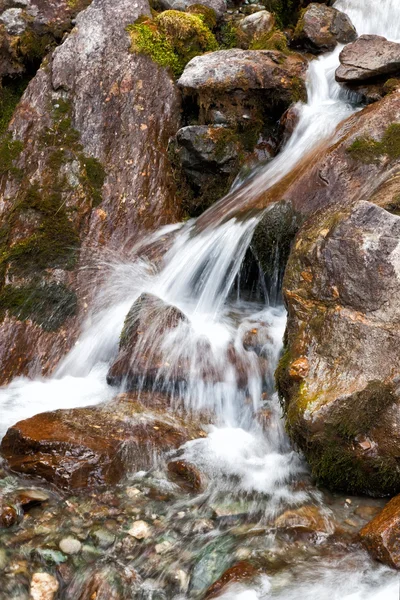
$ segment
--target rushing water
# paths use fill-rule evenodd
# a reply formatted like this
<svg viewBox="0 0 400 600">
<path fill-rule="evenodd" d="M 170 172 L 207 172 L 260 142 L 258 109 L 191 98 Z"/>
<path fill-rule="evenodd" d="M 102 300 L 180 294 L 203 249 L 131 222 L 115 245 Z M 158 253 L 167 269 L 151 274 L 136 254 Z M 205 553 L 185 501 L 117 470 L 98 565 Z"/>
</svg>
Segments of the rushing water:
<svg viewBox="0 0 400 600">
<path fill-rule="evenodd" d="M 260 216 L 239 220 L 227 217 L 243 202 L 247 203 L 285 176 L 300 160 L 324 141 L 331 138 L 338 124 L 357 109 L 333 78 L 341 48 L 310 63 L 308 76 L 308 103 L 298 107 L 300 118 L 292 137 L 279 156 L 260 172 L 208 211 L 205 228 L 195 222 L 165 228 L 137 246 L 128 262 L 111 261 L 103 265 L 108 274 L 107 281 L 75 347 L 63 360 L 52 378 L 32 381 L 21 378 L 0 391 L 1 433 L 16 421 L 49 409 L 85 406 L 110 400 L 116 392 L 105 383 L 109 364 L 116 355 L 120 335 L 127 312 L 142 293 L 153 294 L 166 303 L 178 307 L 188 319 L 171 332 L 159 335 L 159 321 L 155 317 L 137 353 L 157 349 L 168 359 L 168 365 L 160 370 L 157 383 L 173 396 L 173 401 L 195 411 L 213 411 L 215 424 L 206 438 L 188 442 L 183 449 L 183 455 L 207 474 L 210 483 L 206 494 L 207 502 L 213 504 L 220 496 L 252 499 L 252 509 L 267 519 L 289 507 L 311 502 L 319 505 L 329 521 L 331 511 L 323 506 L 323 496 L 313 488 L 296 485 L 308 472 L 300 456 L 293 451 L 285 435 L 278 402 L 272 388 L 273 374 L 281 347 L 286 318 L 284 308 L 232 296 L 232 289 Z M 243 600 L 280 599 L 393 600 L 398 598 L 397 578 L 388 569 L 375 567 L 364 553 L 358 550 L 328 558 L 322 554 L 274 576 L 262 576 L 253 588 L 234 586 L 221 598 Z M 400 41 L 400 4 L 397 0 L 338 0 L 335 6 L 348 14 L 360 33 L 375 33 Z M 259 327 L 269 333 L 262 341 L 261 357 L 243 348 L 245 334 Z M 161 261 L 156 265 L 146 258 L 143 249 L 166 239 L 170 240 Z M 188 368 L 184 386 L 174 380 L 175 366 L 183 362 Z M 262 426 L 257 416 L 261 410 L 269 412 L 268 428 Z M 218 377 L 207 377 L 212 370 Z"/>
</svg>

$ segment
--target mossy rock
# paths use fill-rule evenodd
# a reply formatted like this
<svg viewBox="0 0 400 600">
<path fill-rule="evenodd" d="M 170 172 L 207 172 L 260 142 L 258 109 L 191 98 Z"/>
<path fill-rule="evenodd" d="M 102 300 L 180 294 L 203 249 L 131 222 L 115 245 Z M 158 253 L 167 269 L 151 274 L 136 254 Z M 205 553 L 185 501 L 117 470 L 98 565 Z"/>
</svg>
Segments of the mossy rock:
<svg viewBox="0 0 400 600">
<path fill-rule="evenodd" d="M 218 50 L 218 43 L 209 26 L 210 19 L 208 15 L 199 12 L 195 13 L 184 13 L 174 10 L 167 10 L 156 16 L 154 20 L 142 16 L 136 23 L 128 27 L 131 39 L 131 51 L 148 55 L 155 62 L 161 66 L 170 68 L 176 77 L 180 75 L 189 61 L 196 56 L 209 51 Z"/>
<path fill-rule="evenodd" d="M 347 151 L 354 159 L 362 162 L 368 164 L 379 162 L 385 156 L 392 160 L 400 159 L 400 124 L 396 123 L 392 123 L 385 131 L 381 141 L 375 139 L 370 137 L 365 137 L 357 138 L 349 147 Z"/>
</svg>

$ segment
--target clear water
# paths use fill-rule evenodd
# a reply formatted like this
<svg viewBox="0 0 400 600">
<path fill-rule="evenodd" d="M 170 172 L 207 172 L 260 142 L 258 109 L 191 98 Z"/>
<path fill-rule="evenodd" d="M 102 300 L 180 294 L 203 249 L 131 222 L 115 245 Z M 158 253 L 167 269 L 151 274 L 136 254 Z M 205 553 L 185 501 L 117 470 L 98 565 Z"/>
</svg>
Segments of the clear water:
<svg viewBox="0 0 400 600">
<path fill-rule="evenodd" d="M 183 447 L 184 456 L 207 473 L 210 483 L 208 493 L 210 502 L 219 494 L 256 494 L 256 504 L 267 515 L 279 514 L 285 508 L 311 502 L 321 505 L 322 497 L 316 490 L 296 489 L 296 483 L 308 470 L 299 455 L 293 451 L 285 435 L 277 398 L 271 391 L 271 381 L 281 347 L 286 318 L 284 308 L 231 299 L 231 291 L 260 216 L 241 221 L 228 217 L 243 203 L 247 203 L 285 176 L 302 159 L 324 141 L 331 139 L 338 124 L 357 109 L 334 79 L 340 48 L 311 62 L 308 74 L 308 102 L 299 106 L 299 122 L 290 140 L 279 156 L 258 174 L 208 211 L 206 227 L 199 228 L 196 222 L 165 228 L 137 246 L 128 262 L 115 261 L 102 265 L 108 272 L 107 281 L 73 350 L 62 361 L 52 378 L 33 381 L 21 378 L 0 390 L 1 434 L 13 423 L 42 411 L 100 403 L 110 400 L 117 391 L 106 385 L 105 375 L 117 351 L 119 338 L 125 317 L 133 303 L 142 293 L 149 293 L 180 309 L 188 319 L 175 330 L 159 336 L 159 322 L 154 319 L 137 353 L 147 350 L 162 352 L 168 364 L 159 371 L 159 380 L 174 397 L 173 401 L 195 411 L 212 410 L 215 416 L 215 423 L 207 438 L 191 441 Z M 259 584 L 252 588 L 234 587 L 221 598 L 247 600 L 274 598 L 281 600 L 307 599 L 334 600 L 393 600 L 398 598 L 397 576 L 387 569 L 374 566 L 364 553 L 358 551 L 352 556 L 338 560 L 315 559 L 313 564 L 281 575 L 260 578 Z M 395 0 L 338 0 L 335 6 L 350 15 L 359 33 L 376 33 L 400 41 L 400 3 Z M 267 362 L 261 366 L 257 355 L 243 348 L 243 335 L 261 324 L 269 329 L 269 338 L 262 349 Z M 141 250 L 172 236 L 161 259 L 156 265 L 145 258 Z M 188 365 L 185 385 L 176 386 L 173 380 L 174 366 L 183 361 Z M 243 382 L 239 385 L 235 366 L 229 358 L 233 347 L 241 367 Z M 257 414 L 260 408 L 270 413 L 268 430 L 261 426 Z M 218 371 L 217 381 L 203 376 L 212 369 Z"/>
</svg>

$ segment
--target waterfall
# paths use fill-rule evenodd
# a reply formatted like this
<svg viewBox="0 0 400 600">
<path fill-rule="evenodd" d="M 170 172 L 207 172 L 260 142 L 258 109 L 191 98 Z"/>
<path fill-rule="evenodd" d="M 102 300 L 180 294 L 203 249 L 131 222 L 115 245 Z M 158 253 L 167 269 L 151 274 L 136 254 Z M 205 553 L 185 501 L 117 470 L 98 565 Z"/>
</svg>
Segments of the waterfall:
<svg viewBox="0 0 400 600">
<path fill-rule="evenodd" d="M 117 392 L 105 384 L 109 363 L 115 358 L 125 317 L 135 301 L 144 294 L 150 294 L 179 309 L 186 318 L 172 331 L 160 332 L 157 315 L 153 320 L 145 338 L 134 354 L 159 351 L 164 359 L 155 383 L 167 391 L 177 405 L 193 411 L 210 410 L 215 416 L 208 438 L 188 442 L 183 449 L 183 455 L 207 473 L 211 481 L 211 494 L 238 492 L 260 494 L 267 514 L 275 514 L 285 506 L 297 506 L 307 501 L 320 502 L 319 494 L 294 489 L 293 482 L 308 470 L 285 436 L 278 400 L 272 389 L 273 372 L 281 349 L 286 317 L 284 308 L 233 298 L 231 292 L 256 227 L 264 213 L 251 211 L 259 196 L 278 182 L 323 143 L 331 139 L 339 123 L 359 109 L 348 94 L 336 83 L 334 76 L 342 46 L 330 53 L 310 62 L 307 81 L 308 102 L 298 105 L 299 121 L 290 139 L 279 155 L 260 172 L 229 193 L 196 221 L 164 228 L 138 244 L 129 260 L 106 262 L 100 266 L 109 276 L 75 346 L 51 378 L 30 381 L 22 377 L 0 391 L 1 434 L 14 422 L 45 410 L 93 404 L 110 400 Z M 275 593 L 274 598 L 285 600 L 305 598 L 368 600 L 395 599 L 397 584 L 385 570 L 365 571 L 365 556 L 355 554 L 354 563 L 332 564 L 331 571 L 323 566 L 303 572 L 300 587 L 292 581 L 289 587 Z M 349 15 L 359 33 L 375 33 L 400 41 L 400 5 L 398 0 L 337 0 L 335 6 Z M 243 340 L 247 332 L 264 325 L 270 333 L 262 348 L 265 369 L 260 368 L 259 356 L 244 349 Z M 234 600 L 255 600 L 269 597 L 269 583 L 264 581 L 258 589 L 238 589 L 236 595 L 222 596 Z M 167 238 L 165 253 L 154 264 L 142 250 Z M 185 363 L 187 371 L 185 381 L 175 381 L 176 365 Z M 266 431 L 257 417 L 261 407 L 269 412 L 269 426 Z M 337 588 L 336 579 L 343 571 L 347 572 L 345 583 Z M 320 567 L 320 581 L 316 584 L 315 575 Z M 215 378 L 206 376 L 212 371 L 219 375 Z M 237 364 L 242 371 L 238 377 Z"/>
</svg>

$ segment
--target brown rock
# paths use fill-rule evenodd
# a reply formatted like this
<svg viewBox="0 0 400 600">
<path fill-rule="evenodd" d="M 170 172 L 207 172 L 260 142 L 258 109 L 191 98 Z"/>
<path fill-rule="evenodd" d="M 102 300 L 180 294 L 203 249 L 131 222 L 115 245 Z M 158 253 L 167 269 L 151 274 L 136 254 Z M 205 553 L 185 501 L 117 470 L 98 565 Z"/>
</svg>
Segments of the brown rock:
<svg viewBox="0 0 400 600">
<path fill-rule="evenodd" d="M 336 47 L 338 43 L 348 44 L 356 39 L 357 34 L 355 29 L 347 15 L 333 8 L 318 3 L 311 3 L 303 12 L 294 32 L 293 41 L 293 45 L 303 47 L 312 52 L 317 53 L 331 51 Z"/>
<path fill-rule="evenodd" d="M 17 511 L 14 507 L 6 505 L 7 506 L 0 507 L 0 527 L 7 528 L 12 526 L 18 522 L 18 515 Z"/>
<path fill-rule="evenodd" d="M 296 380 L 301 380 L 305 378 L 308 374 L 309 370 L 309 360 L 305 357 L 300 357 L 291 363 L 289 370 L 290 377 Z"/>
<path fill-rule="evenodd" d="M 166 410 L 148 409 L 135 395 L 123 394 L 107 404 L 97 407 L 82 408 L 44 413 L 18 423 L 9 429 L 1 444 L 1 452 L 13 471 L 41 477 L 63 488 L 76 489 L 87 487 L 93 487 L 118 482 L 128 469 L 145 469 L 151 466 L 154 452 L 160 453 L 177 448 L 187 441 L 201 434 L 201 428 L 173 416 Z"/>
<path fill-rule="evenodd" d="M 90 265 L 95 251 L 98 259 L 103 253 L 129 250 L 145 232 L 180 219 L 180 203 L 175 201 L 175 189 L 167 153 L 168 140 L 180 127 L 180 96 L 166 69 L 162 69 L 147 56 L 130 53 L 130 37 L 125 28 L 143 14 L 151 15 L 147 0 L 99 0 L 77 16 L 77 26 L 54 52 L 29 85 L 13 117 L 5 144 L 11 144 L 15 158 L 0 174 L 0 216 L 4 229 L 1 263 L 9 285 L 0 291 L 1 383 L 7 382 L 16 375 L 49 371 L 72 345 L 93 293 L 93 278 L 88 286 L 87 272 L 79 267 Z M 23 309 L 12 302 L 13 295 L 38 299 Z"/>
<path fill-rule="evenodd" d="M 400 72 L 400 44 L 388 41 L 386 38 L 374 35 L 363 35 L 353 43 L 346 46 L 342 51 L 340 55 L 340 60 L 341 64 L 336 71 L 336 78 L 338 82 L 354 83 L 358 83 L 367 81 L 383 75 L 395 75 Z"/>
<path fill-rule="evenodd" d="M 394 568 L 400 569 L 400 497 L 398 496 L 390 501 L 381 512 L 360 531 L 360 537 L 363 544 L 374 558 Z"/>
<path fill-rule="evenodd" d="M 220 578 L 208 588 L 204 596 L 205 600 L 209 600 L 218 596 L 223 592 L 225 588 L 231 584 L 248 581 L 257 576 L 258 572 L 256 568 L 251 563 L 244 561 L 242 561 L 226 570 Z"/>
<path fill-rule="evenodd" d="M 311 532 L 322 532 L 333 533 L 333 527 L 331 522 L 321 511 L 319 507 L 311 505 L 303 506 L 298 509 L 292 509 L 285 512 L 278 517 L 274 522 L 274 526 L 280 529 L 289 530 L 295 530 Z"/>
<path fill-rule="evenodd" d="M 174 460 L 168 463 L 168 470 L 172 479 L 176 481 L 186 489 L 192 492 L 199 493 L 203 492 L 206 486 L 205 477 L 196 466 L 184 460 Z"/>
</svg>

